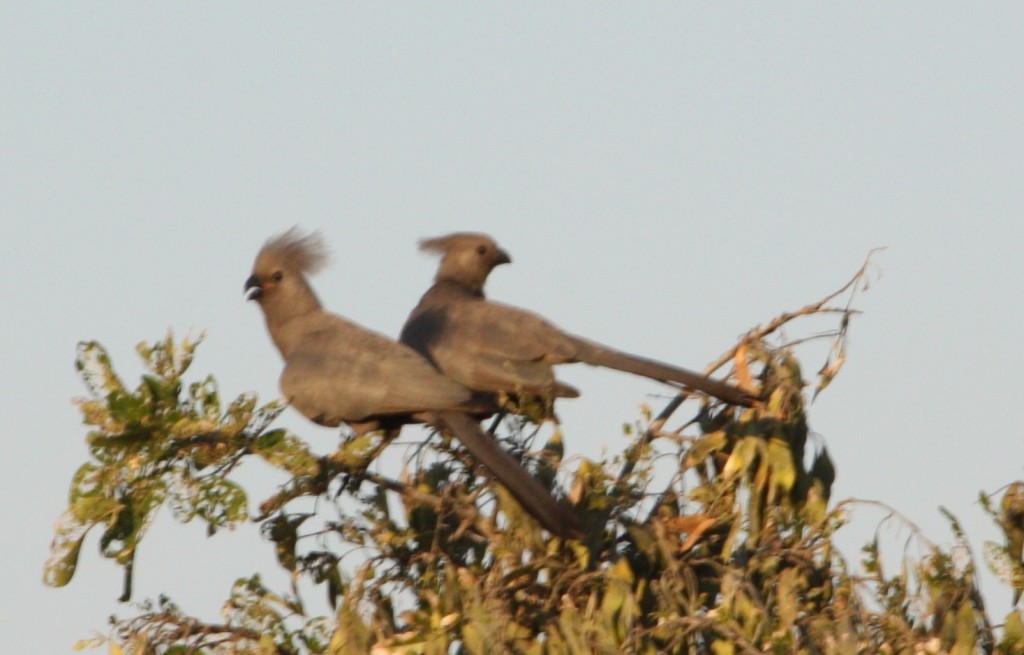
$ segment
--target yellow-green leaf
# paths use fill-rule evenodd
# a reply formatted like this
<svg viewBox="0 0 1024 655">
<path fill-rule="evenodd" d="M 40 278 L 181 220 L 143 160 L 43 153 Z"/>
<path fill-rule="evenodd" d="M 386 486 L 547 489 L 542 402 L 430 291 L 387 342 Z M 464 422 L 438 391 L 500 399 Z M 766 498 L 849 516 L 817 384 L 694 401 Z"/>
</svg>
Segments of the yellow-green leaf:
<svg viewBox="0 0 1024 655">
<path fill-rule="evenodd" d="M 735 655 L 735 646 L 730 642 L 722 640 L 715 640 L 712 644 L 712 652 L 716 655 Z"/>
<path fill-rule="evenodd" d="M 796 480 L 796 473 L 791 450 L 788 443 L 781 439 L 773 438 L 768 441 L 767 451 L 772 480 L 775 486 L 786 492 L 791 490 Z"/>
<path fill-rule="evenodd" d="M 723 474 L 726 478 L 730 478 L 748 469 L 763 448 L 763 441 L 757 437 L 750 436 L 742 438 L 735 446 L 723 469 Z"/>
</svg>

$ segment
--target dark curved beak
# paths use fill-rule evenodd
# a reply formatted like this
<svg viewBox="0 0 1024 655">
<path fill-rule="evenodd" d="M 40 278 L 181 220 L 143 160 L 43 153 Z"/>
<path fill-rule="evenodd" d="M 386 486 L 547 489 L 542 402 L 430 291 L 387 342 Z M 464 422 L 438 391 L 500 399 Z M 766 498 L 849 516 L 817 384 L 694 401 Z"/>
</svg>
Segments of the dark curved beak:
<svg viewBox="0 0 1024 655">
<path fill-rule="evenodd" d="M 244 296 L 246 300 L 255 300 L 261 297 L 263 293 L 262 281 L 256 274 L 252 275 L 246 280 L 244 288 Z"/>
<path fill-rule="evenodd" d="M 494 262 L 494 266 L 505 264 L 510 264 L 512 261 L 511 257 L 506 251 L 499 248 L 497 251 L 496 256 Z"/>
</svg>

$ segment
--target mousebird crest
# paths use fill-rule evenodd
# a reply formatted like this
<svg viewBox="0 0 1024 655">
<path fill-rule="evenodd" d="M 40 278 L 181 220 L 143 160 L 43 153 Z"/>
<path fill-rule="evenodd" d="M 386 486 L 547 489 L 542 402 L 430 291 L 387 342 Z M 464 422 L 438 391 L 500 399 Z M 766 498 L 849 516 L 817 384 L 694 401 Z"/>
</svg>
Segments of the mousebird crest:
<svg viewBox="0 0 1024 655">
<path fill-rule="evenodd" d="M 309 275 L 315 274 L 325 267 L 329 259 L 329 251 L 319 231 L 305 234 L 296 226 L 287 231 L 269 239 L 258 254 L 254 267 L 254 272 L 265 273 L 283 269 L 291 272 Z"/>
<path fill-rule="evenodd" d="M 511 258 L 507 252 L 501 249 L 491 237 L 481 233 L 459 232 L 439 237 L 421 240 L 419 244 L 421 250 L 438 254 L 443 256 L 435 280 L 456 283 L 476 293 L 480 293 L 489 274 L 498 265 L 511 263 Z"/>
</svg>

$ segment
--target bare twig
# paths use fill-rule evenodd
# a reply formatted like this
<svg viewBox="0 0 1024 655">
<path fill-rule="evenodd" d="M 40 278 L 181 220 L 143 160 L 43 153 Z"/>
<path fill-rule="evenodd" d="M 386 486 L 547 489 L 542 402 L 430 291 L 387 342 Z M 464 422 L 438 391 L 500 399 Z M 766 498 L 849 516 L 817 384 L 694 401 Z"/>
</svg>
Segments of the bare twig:
<svg viewBox="0 0 1024 655">
<path fill-rule="evenodd" d="M 742 336 L 737 343 L 713 361 L 701 372 L 708 376 L 736 357 L 737 352 L 743 345 L 762 340 L 796 318 L 823 312 L 843 314 L 843 326 L 838 333 L 844 334 L 850 314 L 856 313 L 850 307 L 857 290 L 857 286 L 865 277 L 872 263 L 872 256 L 883 248 L 875 248 L 869 252 L 864 262 L 854 275 L 842 287 L 821 299 L 798 310 L 781 314 L 764 326 L 755 327 Z M 626 477 L 633 471 L 640 452 L 660 431 L 664 425 L 678 409 L 692 395 L 689 390 L 684 389 L 679 392 L 662 410 L 650 424 L 638 442 L 632 446 L 621 471 L 616 479 L 616 489 L 620 488 Z M 845 308 L 826 307 L 830 302 L 847 291 L 852 291 Z"/>
</svg>

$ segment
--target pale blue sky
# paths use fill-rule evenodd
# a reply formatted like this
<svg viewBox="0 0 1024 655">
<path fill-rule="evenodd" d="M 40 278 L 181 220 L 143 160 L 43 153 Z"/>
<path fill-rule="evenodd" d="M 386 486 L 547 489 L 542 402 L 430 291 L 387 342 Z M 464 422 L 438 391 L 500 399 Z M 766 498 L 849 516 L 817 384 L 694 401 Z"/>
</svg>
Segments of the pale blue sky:
<svg viewBox="0 0 1024 655">
<path fill-rule="evenodd" d="M 432 275 L 434 262 L 416 252 L 416 239 L 462 228 L 492 233 L 516 260 L 492 278 L 491 297 L 535 309 L 565 328 L 629 350 L 699 368 L 752 326 L 822 296 L 846 281 L 872 246 L 889 246 L 879 260 L 885 275 L 859 303 L 846 370 L 812 408 L 811 425 L 824 438 L 839 468 L 835 494 L 888 500 L 920 523 L 937 542 L 950 540 L 936 506 L 955 511 L 979 544 L 998 535 L 975 504 L 976 494 L 1023 477 L 1019 424 L 1024 227 L 1024 6 L 1018 3 L 492 4 L 71 3 L 7 2 L 0 5 L 0 257 L 5 438 L 0 517 L 0 640 L 10 652 L 63 653 L 117 611 L 121 577 L 88 540 L 76 579 L 64 590 L 43 588 L 40 571 L 71 475 L 86 456 L 83 428 L 69 399 L 85 392 L 72 367 L 77 340 L 99 339 L 132 384 L 139 371 L 133 344 L 175 331 L 207 330 L 193 372 L 216 374 L 226 397 L 250 390 L 275 398 L 279 365 L 256 307 L 242 302 L 241 289 L 256 251 L 267 237 L 295 224 L 323 230 L 335 253 L 333 266 L 314 281 L 326 305 L 368 326 L 394 336 Z M 138 556 L 136 598 L 168 592 L 186 608 L 213 618 L 233 579 L 272 566 L 271 546 L 244 531 L 207 540 L 200 525 L 179 525 L 162 516 Z M 585 394 L 561 408 L 570 453 L 621 450 L 620 426 L 664 387 L 628 376 L 576 367 L 563 374 Z M 289 415 L 284 422 L 326 449 L 334 435 Z M 851 558 L 876 520 L 866 512 L 845 538 Z M 993 614 L 1005 614 L 1009 597 L 987 580 Z M 259 467 L 248 467 L 244 480 L 267 486 Z"/>
</svg>

